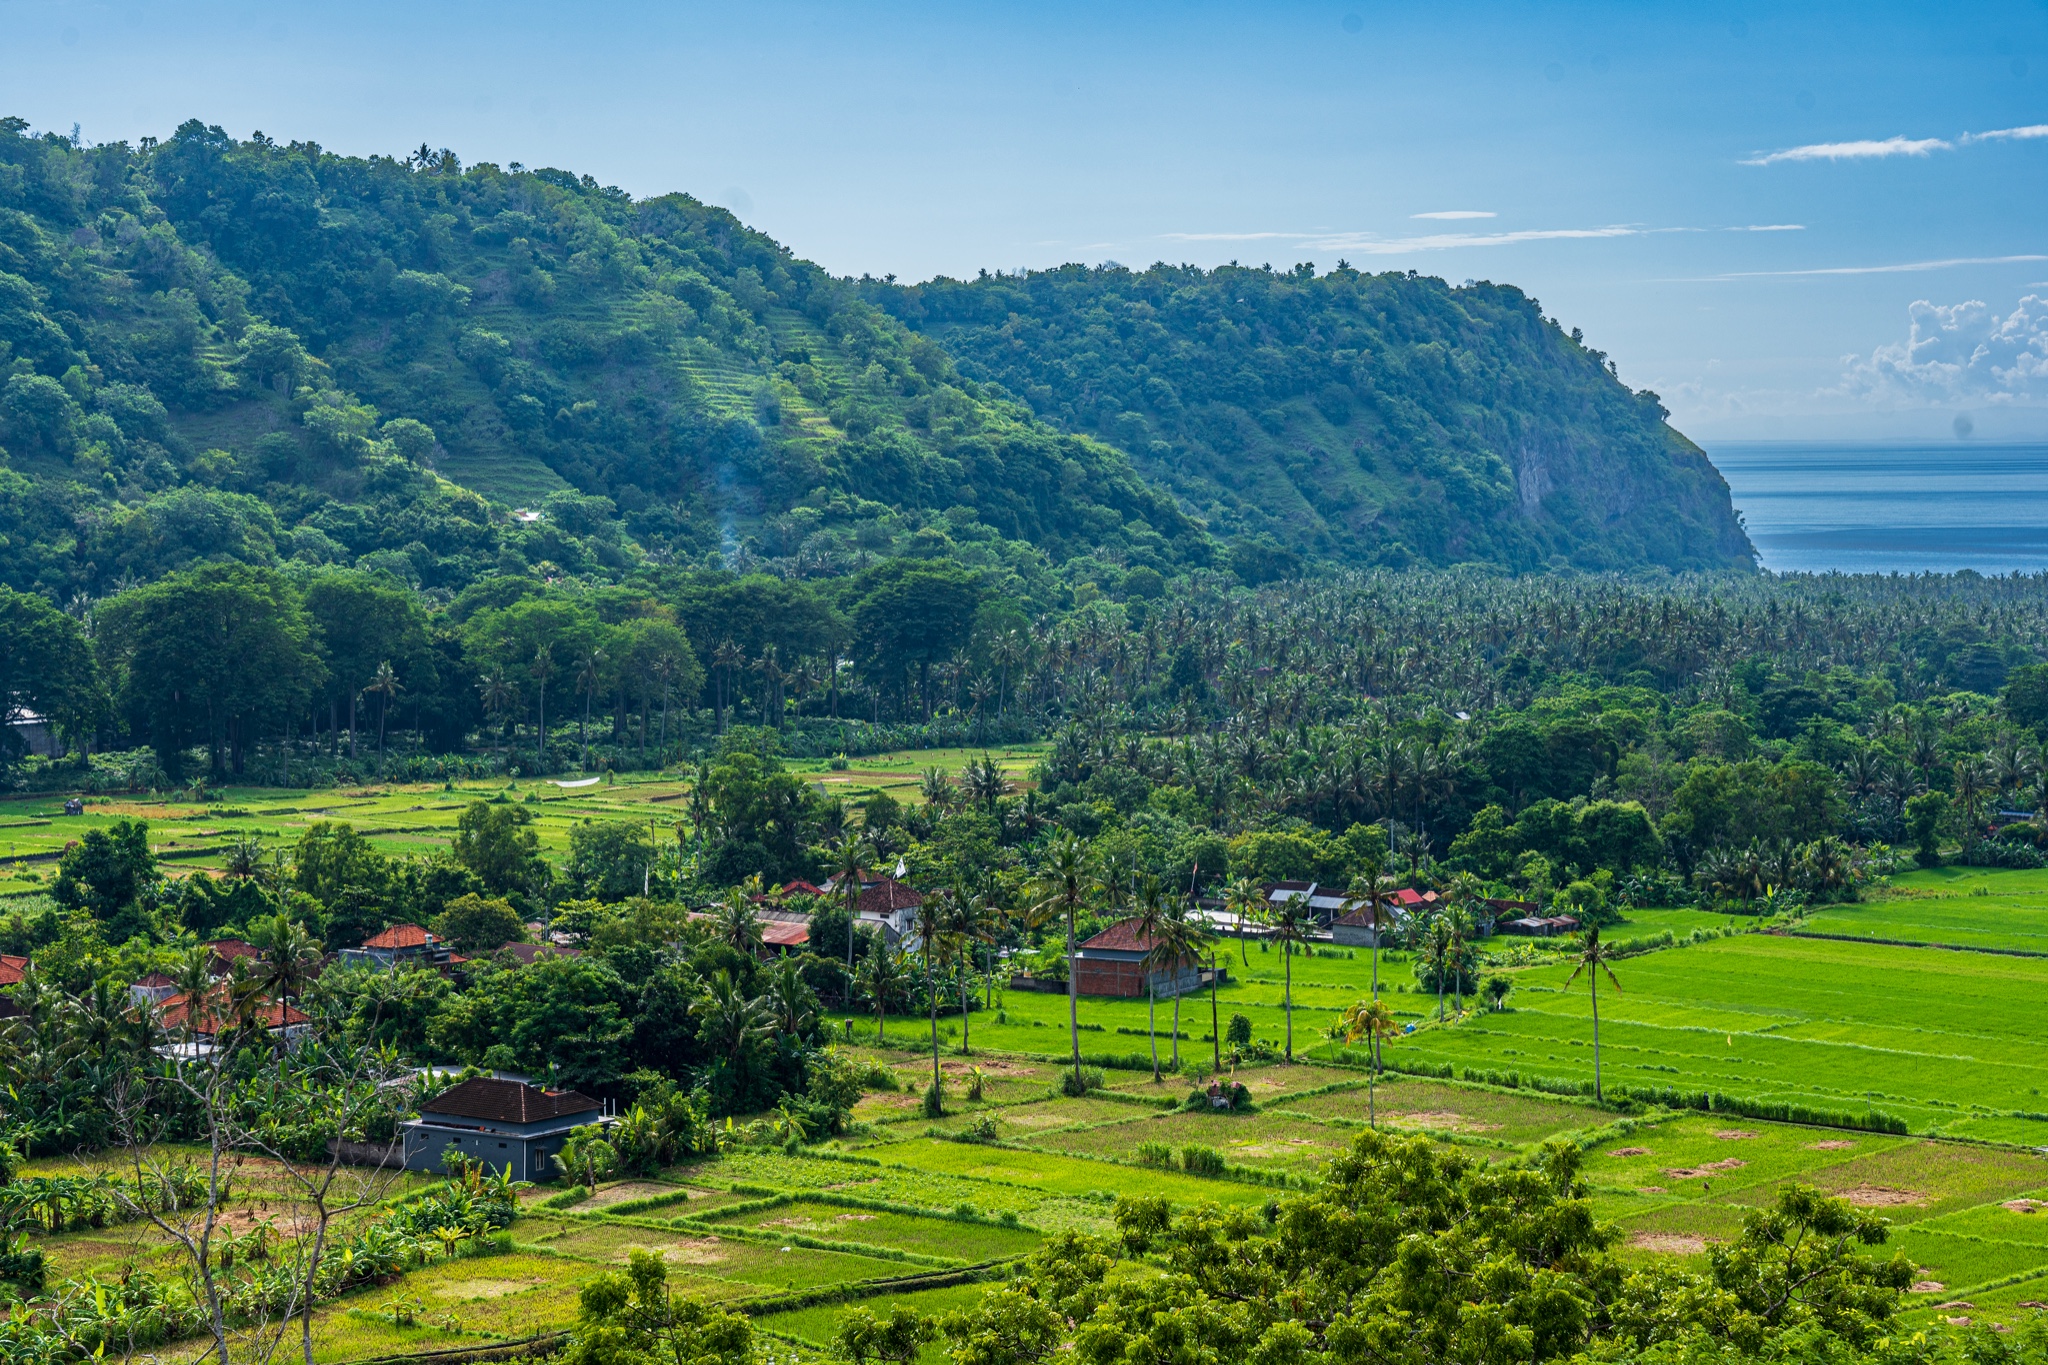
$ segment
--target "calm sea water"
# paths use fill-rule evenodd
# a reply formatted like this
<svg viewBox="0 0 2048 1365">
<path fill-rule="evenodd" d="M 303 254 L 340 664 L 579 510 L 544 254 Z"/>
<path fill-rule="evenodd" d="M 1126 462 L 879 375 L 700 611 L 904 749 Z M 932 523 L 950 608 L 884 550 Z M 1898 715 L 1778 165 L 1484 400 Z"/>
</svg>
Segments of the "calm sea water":
<svg viewBox="0 0 2048 1365">
<path fill-rule="evenodd" d="M 2006 444 L 1952 441 L 1926 444 L 1779 442 L 1718 442 L 1704 446 L 1726 479 L 1765 567 L 1777 571 L 1911 572 L 1971 569 L 1987 574 L 2048 570 L 2048 443 Z"/>
</svg>

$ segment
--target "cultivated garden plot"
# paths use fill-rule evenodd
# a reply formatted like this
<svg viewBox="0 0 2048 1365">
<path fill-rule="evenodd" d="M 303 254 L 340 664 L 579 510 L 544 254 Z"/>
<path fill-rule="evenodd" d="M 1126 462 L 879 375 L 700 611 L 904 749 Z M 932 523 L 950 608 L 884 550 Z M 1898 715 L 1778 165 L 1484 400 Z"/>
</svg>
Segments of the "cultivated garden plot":
<svg viewBox="0 0 2048 1365">
<path fill-rule="evenodd" d="M 2048 871 L 2002 870 L 1944 867 L 1913 871 L 1896 877 L 1892 886 L 1861 902 L 1817 908 L 1807 919 L 1803 931 L 1854 937 L 2048 955 Z"/>
<path fill-rule="evenodd" d="M 1405 1129 L 1470 1135 L 1521 1147 L 1559 1134 L 1597 1127 L 1612 1120 L 1612 1114 L 1585 1104 L 1538 1095 L 1446 1084 L 1389 1073 L 1374 1088 L 1370 1107 L 1364 1079 L 1349 1088 L 1299 1097 L 1283 1094 L 1272 1099 L 1270 1107 L 1357 1124 L 1367 1123 L 1369 1110 L 1382 1122 Z"/>
<path fill-rule="evenodd" d="M 798 1199 L 776 1207 L 713 1217 L 713 1222 L 747 1227 L 772 1238 L 796 1233 L 808 1238 L 845 1243 L 865 1243 L 952 1261 L 977 1263 L 1027 1254 L 1041 1243 L 1040 1235 L 1024 1228 L 894 1212 L 873 1208 Z"/>
<path fill-rule="evenodd" d="M 2048 961 L 1752 934 L 1659 952 L 1617 964 L 1623 991 L 1601 991 L 1602 1078 L 1611 1086 L 1707 1091 L 1849 1113 L 1878 1109 L 1905 1119 L 1915 1129 L 2022 1142 L 2048 1140 L 2048 1119 L 2033 1118 L 2048 1068 L 2033 1040 L 2035 1003 L 2048 982 Z M 1564 990 L 1565 967 L 1542 967 L 1524 973 L 1512 1010 L 1391 1042 L 1386 1053 L 1394 1064 L 1410 1059 L 1580 1082 L 1593 1078 L 1591 1011 L 1584 979 Z"/>
<path fill-rule="evenodd" d="M 881 1303 L 868 1303 L 857 1305 L 828 1305 L 763 1315 L 755 1320 L 755 1327 L 776 1337 L 791 1339 L 821 1351 L 830 1347 L 843 1317 L 854 1307 L 864 1307 L 879 1313 L 887 1312 Z M 904 1305 L 924 1314 L 939 1315 L 971 1309 L 986 1290 L 986 1285 L 968 1284 L 943 1288 L 910 1292 L 886 1299 L 887 1306 Z M 944 1359 L 944 1351 L 928 1346 L 919 1361 Z"/>
</svg>

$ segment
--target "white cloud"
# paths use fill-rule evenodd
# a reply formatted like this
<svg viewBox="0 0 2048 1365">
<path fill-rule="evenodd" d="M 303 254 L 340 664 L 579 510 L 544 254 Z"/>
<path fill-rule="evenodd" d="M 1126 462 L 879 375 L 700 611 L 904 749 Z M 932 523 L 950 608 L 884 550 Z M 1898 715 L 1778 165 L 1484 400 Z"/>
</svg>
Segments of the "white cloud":
<svg viewBox="0 0 2048 1365">
<path fill-rule="evenodd" d="M 1413 252 L 1510 245 L 1534 241 L 1596 239 L 1638 236 L 1654 230 L 1634 224 L 1593 228 L 1530 230 L 1496 233 L 1445 233 L 1399 238 L 1385 238 L 1362 234 L 1338 234 L 1305 241 L 1304 245 L 1313 249 L 1354 251 L 1369 255 L 1395 255 Z"/>
<path fill-rule="evenodd" d="M 1806 230 L 1804 224 L 1767 224 L 1765 225 L 1752 225 L 1728 228 L 1727 231 L 1748 232 L 1777 232 L 1800 231 Z"/>
<path fill-rule="evenodd" d="M 1939 405 L 1963 401 L 1985 404 L 2023 404 L 2048 401 L 2048 299 L 2029 293 L 2002 317 L 1978 300 L 1942 306 L 1922 300 L 1910 305 L 1908 334 L 1902 341 L 1878 346 L 1867 359 L 1849 357 L 1840 392 L 1902 405 Z"/>
<path fill-rule="evenodd" d="M 1305 234 L 1271 231 L 1231 233 L 1225 232 L 1191 233 L 1175 232 L 1160 234 L 1163 239 L 1181 241 L 1249 241 L 1285 238 L 1299 239 Z"/>
<path fill-rule="evenodd" d="M 1860 140 L 1806 145 L 1758 155 L 1740 164 L 1764 166 L 1785 162 L 1828 161 L 1878 159 L 1900 156 L 1926 156 L 1934 151 L 1952 149 L 1954 144 L 1938 138 L 1916 139 L 1896 136 L 1880 140 Z"/>
<path fill-rule="evenodd" d="M 1421 220 L 1456 220 L 1489 219 L 1497 217 L 1497 213 L 1490 211 L 1464 210 L 1446 210 L 1412 214 L 1410 218 Z"/>
<path fill-rule="evenodd" d="M 1903 273 L 1915 273 L 1956 267 L 2033 262 L 2048 260 L 2048 254 L 2017 254 L 1996 257 L 1954 258 L 1863 266 L 1847 266 L 1771 271 L 1732 272 L 1707 278 L 1713 280 L 1722 280 Z"/>
<path fill-rule="evenodd" d="M 2048 138 L 2048 124 L 2037 124 L 1991 131 L 1978 134 L 1964 134 L 1960 140 L 1964 143 L 2005 140 L 2030 140 Z"/>
</svg>

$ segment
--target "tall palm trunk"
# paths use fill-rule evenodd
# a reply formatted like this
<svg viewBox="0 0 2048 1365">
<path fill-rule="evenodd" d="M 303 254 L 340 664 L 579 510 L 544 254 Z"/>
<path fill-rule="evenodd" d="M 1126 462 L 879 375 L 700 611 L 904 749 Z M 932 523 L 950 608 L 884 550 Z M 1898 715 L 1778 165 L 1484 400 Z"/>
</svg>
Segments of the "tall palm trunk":
<svg viewBox="0 0 2048 1365">
<path fill-rule="evenodd" d="M 1173 1020 L 1171 1068 L 1178 1070 L 1178 1044 L 1180 1037 L 1181 1003 L 1182 992 L 1178 987 L 1178 978 L 1175 979 L 1177 987 L 1174 996 L 1174 1016 Z"/>
<path fill-rule="evenodd" d="M 930 1019 L 932 1051 L 932 1084 L 935 1089 L 939 1083 L 939 1046 L 937 1026 L 937 996 L 932 975 L 930 953 L 930 945 L 926 944 L 925 972 Z"/>
<path fill-rule="evenodd" d="M 1148 999 L 1148 1027 L 1155 1084 L 1159 1083 L 1161 1079 L 1156 1036 L 1156 987 L 1152 975 L 1148 973 L 1147 979 Z"/>
<path fill-rule="evenodd" d="M 1077 1094 L 1082 1092 L 1081 1057 L 1078 1036 L 1077 976 L 1075 969 L 1075 908 L 1070 901 L 1066 908 L 1065 925 L 1065 940 L 1068 970 L 1068 991 L 1071 1049 L 1075 1089 Z"/>
<path fill-rule="evenodd" d="M 1219 972 L 1214 965 L 1214 956 L 1212 952 L 1211 981 L 1212 1025 L 1212 1064 L 1216 1072 L 1221 1073 L 1220 1052 L 1220 1016 L 1217 996 Z"/>
<path fill-rule="evenodd" d="M 1285 967 L 1285 980 L 1284 997 L 1286 1020 L 1286 1058 L 1291 1064 L 1292 1058 L 1291 1001 L 1291 970 L 1292 940 L 1287 940 L 1283 944 Z"/>
<path fill-rule="evenodd" d="M 1595 1089 L 1596 1101 L 1602 1100 L 1601 1077 L 1597 977 L 1590 978 L 1591 990 L 1593 1032 L 1593 1052 L 1595 1068 Z"/>
</svg>

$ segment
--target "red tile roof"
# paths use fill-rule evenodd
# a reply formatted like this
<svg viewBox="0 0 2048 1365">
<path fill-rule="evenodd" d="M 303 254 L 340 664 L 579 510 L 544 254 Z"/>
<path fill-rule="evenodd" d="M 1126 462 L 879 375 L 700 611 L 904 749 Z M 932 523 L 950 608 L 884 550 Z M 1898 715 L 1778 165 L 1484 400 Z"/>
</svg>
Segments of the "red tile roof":
<svg viewBox="0 0 2048 1365">
<path fill-rule="evenodd" d="M 442 1114 L 491 1122 L 530 1124 L 553 1118 L 599 1111 L 600 1102 L 573 1091 L 550 1091 L 515 1081 L 486 1077 L 475 1077 L 458 1084 L 420 1106 L 422 1115 Z"/>
<path fill-rule="evenodd" d="M 366 949 L 389 949 L 393 950 L 422 949 L 429 947 L 434 937 L 418 925 L 402 924 L 388 928 L 367 940 L 361 946 Z"/>
<path fill-rule="evenodd" d="M 1393 894 L 1393 900 L 1396 905 L 1406 908 L 1421 906 L 1432 906 L 1438 904 L 1440 900 L 1436 892 L 1418 892 L 1412 888 L 1403 888 Z"/>
<path fill-rule="evenodd" d="M 189 1023 L 192 1033 L 211 1036 L 230 1026 L 226 989 L 216 988 L 209 992 L 196 1014 L 186 993 L 175 994 L 161 1003 L 161 1020 L 166 1027 L 184 1027 Z M 254 1010 L 254 1018 L 266 1029 L 275 1029 L 308 1023 L 308 1016 L 278 1000 L 264 1000 Z"/>
<path fill-rule="evenodd" d="M 176 984 L 173 978 L 163 972 L 152 972 L 136 980 L 133 985 L 138 987 L 155 989 L 172 986 Z"/>
<path fill-rule="evenodd" d="M 30 958 L 0 954 L 0 987 L 16 985 L 22 981 L 23 974 L 30 964 Z"/>
<path fill-rule="evenodd" d="M 1080 950 L 1120 951 L 1145 953 L 1152 950 L 1157 941 L 1149 936 L 1141 935 L 1138 930 L 1139 921 L 1135 918 L 1129 918 L 1112 925 L 1080 945 Z"/>
<path fill-rule="evenodd" d="M 923 904 L 924 896 L 913 888 L 893 878 L 885 877 L 863 890 L 857 903 L 860 914 L 885 915 L 904 908 L 914 908 Z"/>
<path fill-rule="evenodd" d="M 790 895 L 801 894 L 813 896 L 823 896 L 827 894 L 823 889 L 805 880 L 797 879 L 788 882 L 780 888 L 778 894 L 785 897 Z"/>
<path fill-rule="evenodd" d="M 807 923 L 770 921 L 762 924 L 762 940 L 766 946 L 787 948 L 801 946 L 809 942 L 810 931 Z"/>
</svg>

